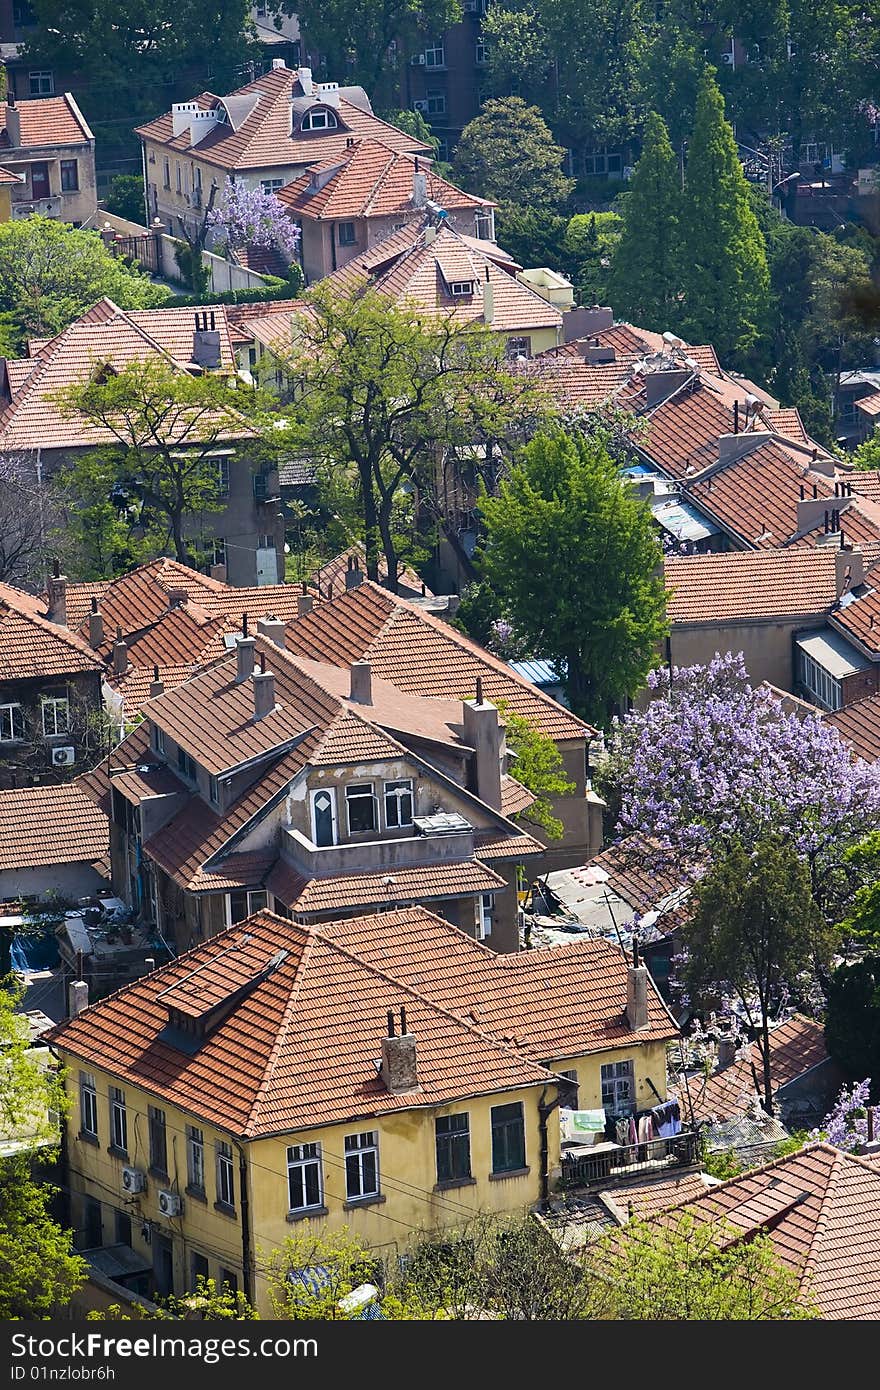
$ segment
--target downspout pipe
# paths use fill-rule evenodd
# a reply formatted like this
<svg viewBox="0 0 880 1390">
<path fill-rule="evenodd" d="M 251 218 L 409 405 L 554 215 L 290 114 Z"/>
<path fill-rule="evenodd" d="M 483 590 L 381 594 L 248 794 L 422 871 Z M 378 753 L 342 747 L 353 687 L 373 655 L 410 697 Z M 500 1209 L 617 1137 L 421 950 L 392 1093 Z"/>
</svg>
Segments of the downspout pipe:
<svg viewBox="0 0 880 1390">
<path fill-rule="evenodd" d="M 254 1288 L 252 1247 L 250 1221 L 249 1171 L 244 1149 L 238 1141 L 234 1141 L 239 1155 L 239 1178 L 240 1188 L 243 1288 L 244 1297 L 253 1305 L 255 1293 Z"/>
</svg>

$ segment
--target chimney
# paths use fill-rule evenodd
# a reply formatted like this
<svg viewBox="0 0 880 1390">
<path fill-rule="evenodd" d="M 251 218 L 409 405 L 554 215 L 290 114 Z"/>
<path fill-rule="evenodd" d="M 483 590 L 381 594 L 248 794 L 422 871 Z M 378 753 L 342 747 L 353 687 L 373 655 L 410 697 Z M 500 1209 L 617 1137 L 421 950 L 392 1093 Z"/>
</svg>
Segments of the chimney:
<svg viewBox="0 0 880 1390">
<path fill-rule="evenodd" d="M 415 160 L 413 178 L 413 188 L 411 201 L 414 208 L 421 209 L 425 207 L 427 200 L 427 175 L 419 169 L 419 165 L 418 156 Z"/>
<path fill-rule="evenodd" d="M 828 499 L 814 496 L 801 499 L 797 504 L 797 530 L 802 531 L 817 525 L 824 519 L 826 532 L 828 528 L 827 523 L 829 515 L 828 510 Z"/>
<path fill-rule="evenodd" d="M 839 547 L 835 552 L 835 585 L 837 598 L 840 599 L 844 594 L 864 583 L 864 560 L 861 548 Z"/>
<path fill-rule="evenodd" d="M 236 683 L 241 683 L 253 675 L 254 669 L 255 645 L 255 639 L 245 636 L 236 639 L 237 662 Z"/>
<path fill-rule="evenodd" d="M 627 986 L 626 1019 L 631 1031 L 640 1031 L 649 1027 L 648 1004 L 648 969 L 639 963 L 638 942 L 633 943 L 633 963 L 627 967 Z"/>
<path fill-rule="evenodd" d="M 300 86 L 304 95 L 309 96 L 313 94 L 313 88 L 312 71 L 310 67 L 301 67 L 298 68 L 298 78 Z"/>
<path fill-rule="evenodd" d="M 286 68 L 286 61 L 282 58 L 272 58 L 272 70 L 282 70 Z"/>
<path fill-rule="evenodd" d="M 773 435 L 768 431 L 751 431 L 720 435 L 718 441 L 718 462 L 729 463 L 741 458 L 752 452 L 756 448 L 770 441 Z"/>
<path fill-rule="evenodd" d="M 362 583 L 363 575 L 356 556 L 349 556 L 345 577 L 345 586 L 346 590 L 352 589 L 357 587 Z"/>
<path fill-rule="evenodd" d="M 7 96 L 6 127 L 11 147 L 20 149 L 21 143 L 20 113 L 15 104 L 15 95 L 10 92 Z"/>
<path fill-rule="evenodd" d="M 175 609 L 180 607 L 188 601 L 188 593 L 186 589 L 182 588 L 170 588 L 168 592 L 169 609 Z"/>
<path fill-rule="evenodd" d="M 395 1036 L 395 1019 L 393 1010 L 388 1010 L 387 1018 L 388 1028 L 387 1036 L 382 1038 L 381 1047 L 382 1054 L 380 1076 L 387 1090 L 393 1095 L 406 1094 L 420 1089 L 417 1076 L 416 1057 L 416 1039 L 408 1031 L 405 1007 L 400 1009 L 400 1036 Z"/>
<path fill-rule="evenodd" d="M 436 237 L 437 231 L 436 227 L 432 226 L 427 226 L 424 231 L 424 244 L 427 245 L 431 244 Z"/>
<path fill-rule="evenodd" d="M 266 638 L 280 648 L 285 649 L 285 623 L 276 617 L 268 615 L 258 619 L 257 626 L 258 633 Z"/>
<path fill-rule="evenodd" d="M 211 565 L 209 573 L 211 578 L 225 584 L 227 578 L 227 567 L 225 563 L 219 562 Z"/>
<path fill-rule="evenodd" d="M 192 361 L 205 370 L 217 370 L 221 365 L 220 331 L 214 328 L 214 315 L 209 319 L 207 310 L 195 313 L 195 325 L 193 339 Z"/>
<path fill-rule="evenodd" d="M 159 697 L 164 691 L 164 685 L 160 678 L 158 665 L 154 665 L 153 670 L 153 679 L 148 688 L 149 698 Z"/>
<path fill-rule="evenodd" d="M 476 795 L 494 810 L 501 811 L 501 751 L 504 728 L 499 724 L 497 706 L 483 699 L 482 682 L 478 677 L 476 699 L 463 701 L 465 740 L 475 751 Z"/>
<path fill-rule="evenodd" d="M 67 577 L 61 574 L 59 562 L 56 558 L 53 562 L 53 573 L 47 580 L 47 595 L 48 617 L 50 621 L 61 626 L 67 626 L 66 605 L 66 597 Z"/>
<path fill-rule="evenodd" d="M 258 721 L 275 711 L 275 679 L 274 674 L 265 670 L 265 655 L 260 653 L 260 670 L 252 674 L 254 701 L 254 721 Z"/>
<path fill-rule="evenodd" d="M 81 979 L 68 983 L 68 1017 L 73 1018 L 79 1016 L 89 1005 L 89 987 L 87 982 Z"/>
<path fill-rule="evenodd" d="M 118 675 L 124 674 L 128 668 L 128 655 L 127 646 L 124 640 L 121 626 L 117 626 L 116 638 L 113 646 L 112 659 L 114 673 Z"/>
<path fill-rule="evenodd" d="M 350 670 L 351 679 L 349 700 L 362 704 L 372 705 L 371 674 L 371 664 L 365 660 L 352 663 Z"/>
<path fill-rule="evenodd" d="M 312 611 L 314 599 L 310 593 L 303 593 L 297 597 L 297 615 L 301 617 Z"/>
<path fill-rule="evenodd" d="M 93 597 L 91 601 L 91 611 L 89 615 L 89 643 L 92 648 L 98 648 L 103 644 L 104 636 L 103 616 L 100 611 L 97 597 Z"/>
<path fill-rule="evenodd" d="M 591 364 L 602 364 L 616 361 L 616 352 L 613 346 L 601 344 L 598 339 L 587 342 L 583 355 L 586 361 Z"/>
<path fill-rule="evenodd" d="M 564 339 L 566 343 L 590 337 L 614 326 L 613 310 L 609 307 L 594 306 L 588 307 L 577 307 L 563 312 L 563 327 Z"/>
<path fill-rule="evenodd" d="M 719 1036 L 717 1043 L 717 1071 L 721 1071 L 732 1065 L 735 1060 L 737 1044 L 737 1039 L 732 1033 L 726 1033 Z"/>
<path fill-rule="evenodd" d="M 483 322 L 488 325 L 493 323 L 494 317 L 494 291 L 490 279 L 488 264 L 485 269 L 485 277 L 483 285 Z"/>
</svg>

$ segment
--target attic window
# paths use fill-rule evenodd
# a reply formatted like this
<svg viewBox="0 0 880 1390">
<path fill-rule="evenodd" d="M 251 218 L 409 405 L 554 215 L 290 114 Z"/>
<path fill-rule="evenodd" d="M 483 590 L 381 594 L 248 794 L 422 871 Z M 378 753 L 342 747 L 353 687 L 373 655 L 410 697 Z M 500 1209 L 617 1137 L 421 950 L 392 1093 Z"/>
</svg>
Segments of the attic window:
<svg viewBox="0 0 880 1390">
<path fill-rule="evenodd" d="M 338 121 L 334 112 L 323 106 L 309 111 L 304 115 L 301 125 L 301 131 L 338 129 Z"/>
<path fill-rule="evenodd" d="M 470 280 L 449 282 L 449 291 L 451 296 L 456 297 L 472 296 L 474 293 L 474 282 Z"/>
</svg>

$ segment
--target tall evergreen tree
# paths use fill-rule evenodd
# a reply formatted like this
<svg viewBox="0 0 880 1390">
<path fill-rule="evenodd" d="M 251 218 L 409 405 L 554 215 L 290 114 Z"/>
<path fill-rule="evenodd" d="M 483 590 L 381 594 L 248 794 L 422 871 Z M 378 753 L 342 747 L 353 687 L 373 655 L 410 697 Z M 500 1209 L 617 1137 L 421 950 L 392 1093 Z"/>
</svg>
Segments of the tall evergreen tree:
<svg viewBox="0 0 880 1390">
<path fill-rule="evenodd" d="M 765 243 L 752 207 L 733 132 L 724 114 L 724 99 L 711 71 L 706 71 L 700 85 L 686 173 L 680 241 L 684 267 L 683 282 L 684 297 L 682 331 L 693 342 L 713 342 L 722 360 L 732 357 L 744 358 L 758 338 L 768 311 L 769 277 Z"/>
<path fill-rule="evenodd" d="M 681 212 L 681 190 L 678 164 L 663 118 L 651 111 L 646 120 L 643 149 L 624 200 L 623 213 L 624 229 L 614 257 L 609 297 L 617 315 L 651 330 L 662 331 L 678 321 L 681 270 L 679 247 L 679 228 Z"/>
</svg>

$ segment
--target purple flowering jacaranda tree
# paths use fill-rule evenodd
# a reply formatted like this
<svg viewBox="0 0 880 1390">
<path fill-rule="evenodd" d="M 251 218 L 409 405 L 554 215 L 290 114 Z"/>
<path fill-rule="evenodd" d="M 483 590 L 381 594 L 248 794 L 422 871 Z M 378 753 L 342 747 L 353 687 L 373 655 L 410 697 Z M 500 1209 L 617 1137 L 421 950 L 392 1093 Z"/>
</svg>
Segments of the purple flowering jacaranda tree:
<svg viewBox="0 0 880 1390">
<path fill-rule="evenodd" d="M 619 832 L 639 832 L 660 847 L 657 853 L 687 872 L 711 859 L 737 838 L 747 847 L 772 832 L 792 841 L 798 854 L 809 863 L 813 897 L 828 921 L 838 921 L 856 883 L 856 869 L 843 861 L 844 851 L 877 823 L 880 812 L 880 766 L 856 758 L 835 727 L 816 714 L 789 714 L 771 689 L 750 682 L 741 653 L 716 654 L 709 664 L 673 669 L 672 681 L 665 667 L 648 675 L 652 698 L 644 709 L 634 709 L 613 727 L 609 774 L 620 802 Z"/>
<path fill-rule="evenodd" d="M 258 188 L 250 188 L 242 183 L 233 183 L 227 178 L 219 204 L 210 210 L 206 220 L 208 229 L 213 233 L 214 245 L 233 247 L 276 247 L 289 262 L 295 258 L 301 231 L 290 219 L 283 204 L 275 195 Z"/>
<path fill-rule="evenodd" d="M 852 1088 L 843 1087 L 833 1108 L 825 1117 L 818 1128 L 811 1131 L 811 1139 L 823 1139 L 844 1151 L 855 1152 L 868 1142 L 868 1110 L 870 1095 L 871 1079 L 867 1078 L 861 1082 L 853 1084 Z"/>
</svg>

